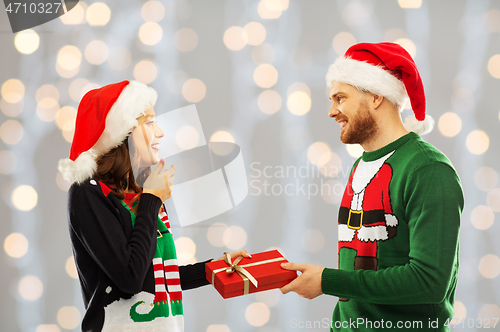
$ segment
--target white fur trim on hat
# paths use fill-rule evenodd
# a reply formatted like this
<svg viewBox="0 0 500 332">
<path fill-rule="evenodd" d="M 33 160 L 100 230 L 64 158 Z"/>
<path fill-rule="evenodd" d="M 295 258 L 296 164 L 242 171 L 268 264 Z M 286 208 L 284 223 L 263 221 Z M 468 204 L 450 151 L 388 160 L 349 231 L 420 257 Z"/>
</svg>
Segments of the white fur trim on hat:
<svg viewBox="0 0 500 332">
<path fill-rule="evenodd" d="M 377 95 L 385 97 L 401 111 L 407 103 L 409 99 L 403 82 L 395 77 L 389 72 L 378 66 L 373 65 L 363 61 L 359 61 L 347 58 L 341 56 L 337 58 L 335 62 L 330 66 L 326 76 L 327 86 L 331 87 L 332 82 L 335 81 L 351 85 L 362 91 L 367 91 Z"/>
<path fill-rule="evenodd" d="M 146 109 L 155 105 L 157 98 L 157 92 L 152 88 L 142 83 L 135 81 L 131 81 L 122 91 L 120 95 L 107 114 L 105 128 L 95 145 L 89 150 L 80 154 L 74 162 L 68 158 L 59 161 L 58 169 L 62 174 L 63 178 L 70 183 L 76 182 L 81 183 L 94 175 L 97 168 L 96 158 L 108 152 L 121 144 L 138 124 L 137 118 L 144 114 Z"/>
<path fill-rule="evenodd" d="M 404 122 L 404 126 L 407 131 L 412 131 L 420 135 L 424 135 L 431 132 L 432 131 L 434 127 L 435 121 L 432 117 L 426 114 L 424 120 L 422 121 L 418 121 L 415 116 L 416 115 L 412 114 L 407 117 L 406 117 Z"/>
</svg>

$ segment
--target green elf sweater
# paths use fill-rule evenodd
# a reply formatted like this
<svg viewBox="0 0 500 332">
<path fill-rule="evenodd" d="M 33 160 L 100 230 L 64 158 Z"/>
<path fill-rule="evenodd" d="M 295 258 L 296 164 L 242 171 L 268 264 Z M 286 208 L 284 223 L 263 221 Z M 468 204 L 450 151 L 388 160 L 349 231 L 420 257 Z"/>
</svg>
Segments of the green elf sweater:
<svg viewBox="0 0 500 332">
<path fill-rule="evenodd" d="M 458 269 L 458 243 L 460 218 L 464 202 L 460 181 L 455 170 L 446 156 L 412 132 L 378 150 L 364 153 L 353 166 L 340 207 L 338 225 L 339 247 L 339 269 L 325 268 L 322 275 L 322 293 L 339 297 L 331 322 L 331 331 L 377 331 L 395 329 L 422 331 L 446 331 L 454 312 L 454 300 Z"/>
</svg>

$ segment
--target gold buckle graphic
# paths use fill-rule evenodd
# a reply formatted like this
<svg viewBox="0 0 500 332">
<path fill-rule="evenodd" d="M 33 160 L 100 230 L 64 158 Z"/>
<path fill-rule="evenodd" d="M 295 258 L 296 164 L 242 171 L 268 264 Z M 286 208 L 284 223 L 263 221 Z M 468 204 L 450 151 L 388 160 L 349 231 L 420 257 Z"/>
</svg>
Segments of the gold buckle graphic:
<svg viewBox="0 0 500 332">
<path fill-rule="evenodd" d="M 347 224 L 348 228 L 353 229 L 360 229 L 362 225 L 363 217 L 363 210 L 357 211 L 356 211 L 349 209 L 349 214 Z M 360 214 L 360 222 L 359 226 L 355 227 L 354 227 L 350 225 L 351 215 L 352 213 L 356 214 Z"/>
<path fill-rule="evenodd" d="M 157 229 L 158 234 L 157 238 L 159 238 L 163 237 L 162 233 L 158 230 Z"/>
</svg>

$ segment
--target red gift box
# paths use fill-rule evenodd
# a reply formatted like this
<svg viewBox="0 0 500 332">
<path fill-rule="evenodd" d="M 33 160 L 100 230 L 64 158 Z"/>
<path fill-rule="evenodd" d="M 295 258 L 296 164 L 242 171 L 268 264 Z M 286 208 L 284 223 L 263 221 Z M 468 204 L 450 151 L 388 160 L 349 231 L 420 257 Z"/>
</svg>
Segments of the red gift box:
<svg viewBox="0 0 500 332">
<path fill-rule="evenodd" d="M 243 268 L 243 271 L 228 273 L 227 270 L 231 270 L 230 266 L 227 262 L 223 260 L 206 263 L 206 275 L 207 279 L 225 299 L 229 298 L 276 288 L 281 288 L 293 280 L 297 277 L 296 271 L 290 271 L 282 268 L 281 264 L 288 261 L 276 250 L 253 254 L 251 258 L 225 258 L 231 260 L 231 263 Z M 252 282 L 252 276 L 257 283 L 257 288 Z M 248 279 L 244 276 L 249 274 Z M 247 287 L 248 293 L 244 292 Z"/>
</svg>

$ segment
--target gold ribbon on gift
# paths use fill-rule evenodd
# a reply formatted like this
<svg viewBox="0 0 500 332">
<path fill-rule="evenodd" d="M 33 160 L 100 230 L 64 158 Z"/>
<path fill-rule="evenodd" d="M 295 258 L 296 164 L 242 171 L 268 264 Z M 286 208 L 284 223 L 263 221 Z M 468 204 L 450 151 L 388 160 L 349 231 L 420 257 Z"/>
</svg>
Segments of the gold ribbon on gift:
<svg viewBox="0 0 500 332">
<path fill-rule="evenodd" d="M 212 272 L 212 284 L 215 288 L 215 274 L 224 271 L 229 274 L 236 272 L 237 274 L 241 276 L 244 282 L 244 295 L 249 294 L 249 280 L 257 289 L 258 285 L 257 281 L 244 267 L 249 267 L 261 265 L 284 260 L 286 259 L 284 257 L 280 257 L 276 258 L 243 265 L 238 265 L 243 258 L 240 254 L 232 263 L 230 253 L 224 251 L 223 260 L 228 266 L 227 268 L 223 268 L 217 269 Z"/>
</svg>

